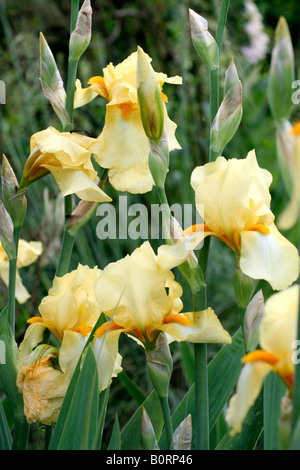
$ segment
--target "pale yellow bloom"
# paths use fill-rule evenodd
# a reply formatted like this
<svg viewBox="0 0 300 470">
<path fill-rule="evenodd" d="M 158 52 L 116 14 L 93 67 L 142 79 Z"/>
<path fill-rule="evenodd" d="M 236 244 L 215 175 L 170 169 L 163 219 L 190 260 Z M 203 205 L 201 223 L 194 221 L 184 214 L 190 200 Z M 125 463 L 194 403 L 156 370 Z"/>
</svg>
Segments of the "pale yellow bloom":
<svg viewBox="0 0 300 470">
<path fill-rule="evenodd" d="M 298 310 L 299 288 L 297 284 L 286 289 L 271 296 L 266 302 L 264 314 L 260 327 L 260 345 L 262 349 L 251 352 L 244 357 L 243 361 L 244 365 L 242 371 L 238 380 L 236 393 L 231 399 L 229 405 L 226 418 L 231 427 L 231 431 L 232 435 L 241 431 L 243 421 L 261 391 L 265 377 L 271 371 L 275 372 L 282 380 L 287 387 L 291 396 L 293 388 L 294 364 L 293 355 L 295 352 L 295 346 L 294 342 L 297 337 L 297 324 Z"/>
<path fill-rule="evenodd" d="M 110 330 L 120 333 L 124 332 L 130 335 L 146 347 L 156 339 L 160 331 L 164 331 L 170 340 L 195 342 L 230 343 L 231 339 L 229 335 L 223 328 L 217 317 L 211 308 L 198 312 L 180 313 L 183 306 L 180 297 L 182 293 L 182 288 L 179 283 L 174 280 L 174 275 L 168 268 L 161 265 L 149 242 L 145 242 L 142 246 L 138 248 L 130 255 L 114 263 L 109 264 L 104 270 L 97 284 L 96 292 L 101 302 L 103 312 L 112 319 L 112 323 L 102 325 L 96 333 L 96 337 L 101 337 L 109 326 Z"/>
<path fill-rule="evenodd" d="M 23 177 L 20 184 L 20 188 L 25 187 L 36 179 L 50 172 L 55 179 L 63 196 L 75 193 L 81 199 L 88 201 L 101 202 L 109 201 L 112 199 L 104 193 L 97 184 L 98 180 L 98 176 L 92 164 L 91 157 L 91 147 L 97 140 L 80 134 L 65 132 L 61 133 L 52 127 L 48 128 L 33 135 L 30 140 L 30 155 L 25 165 L 24 170 Z"/>
<path fill-rule="evenodd" d="M 59 370 L 55 368 L 51 365 L 51 360 L 55 358 L 56 354 L 51 353 L 43 355 L 41 358 L 37 358 L 32 364 L 29 355 L 25 360 L 18 373 L 17 380 L 17 384 L 19 391 L 23 394 L 24 408 L 24 413 L 28 423 L 32 423 L 38 420 L 41 424 L 49 425 L 53 422 L 57 421 L 58 416 L 63 400 L 69 384 L 69 378 Z"/>
<path fill-rule="evenodd" d="M 271 198 L 269 191 L 272 177 L 268 171 L 259 167 L 256 159 L 255 152 L 251 151 L 245 159 L 231 159 L 227 160 L 223 157 L 218 157 L 216 161 L 197 168 L 192 172 L 191 183 L 195 192 L 196 208 L 205 222 L 191 227 L 185 231 L 185 237 L 178 242 L 178 247 L 165 247 L 163 256 L 172 258 L 172 250 L 182 254 L 182 258 L 186 257 L 186 250 L 194 249 L 205 237 L 211 235 L 219 239 L 229 246 L 235 254 L 237 262 L 242 272 L 253 279 L 263 279 L 269 282 L 273 289 L 280 290 L 289 286 L 297 279 L 299 272 L 299 258 L 297 248 L 285 238 L 278 230 L 274 222 L 275 217 L 270 208 Z"/>
<path fill-rule="evenodd" d="M 96 144 L 91 147 L 95 157 L 101 167 L 109 169 L 108 175 L 110 182 L 117 190 L 135 193 L 144 193 L 151 190 L 154 183 L 148 166 L 149 146 L 148 140 L 144 130 L 141 118 L 136 87 L 137 53 L 136 51 L 121 63 L 115 66 L 111 62 L 103 71 L 103 77 L 97 76 L 89 79 L 90 87 L 82 89 L 80 82 L 76 82 L 75 107 L 82 106 L 93 99 L 98 94 L 107 100 L 105 124 Z M 169 119 L 166 108 L 164 103 L 164 129 L 168 139 L 169 150 L 181 148 L 175 136 L 176 124 Z M 179 84 L 183 81 L 179 76 L 168 78 L 164 73 L 155 73 L 161 89 L 164 83 Z M 152 59 L 145 54 L 150 63 Z M 166 95 L 162 94 L 164 100 L 167 100 Z"/>
<path fill-rule="evenodd" d="M 21 304 L 26 302 L 30 297 L 30 295 L 27 290 L 24 286 L 21 279 L 19 272 L 20 268 L 28 266 L 36 261 L 42 252 L 42 243 L 33 241 L 29 242 L 22 239 L 19 242 L 17 261 L 16 286 L 16 290 L 15 294 L 17 301 Z M 9 259 L 0 242 L 0 276 L 6 285 L 8 286 L 9 280 Z"/>
<path fill-rule="evenodd" d="M 37 345 L 41 342 L 45 328 L 52 332 L 61 343 L 59 351 L 59 363 L 61 370 L 67 377 L 71 378 L 88 338 L 102 311 L 101 304 L 96 296 L 95 288 L 102 271 L 95 267 L 91 269 L 86 266 L 79 265 L 77 269 L 61 277 L 56 277 L 48 294 L 42 301 L 39 307 L 41 316 L 29 318 L 30 325 L 20 346 L 20 359 L 18 363 L 22 364 L 25 359 Z M 106 355 L 107 344 L 110 340 L 110 335 L 105 335 L 100 350 L 98 344 L 94 345 L 99 377 L 99 389 L 103 390 L 110 384 L 112 377 L 116 376 L 120 371 L 121 358 L 117 350 L 113 360 Z"/>
<path fill-rule="evenodd" d="M 292 127 L 288 125 L 283 136 L 281 133 L 281 139 L 284 139 L 284 142 L 281 142 L 281 146 L 284 146 L 284 156 L 286 159 L 286 164 L 291 180 L 291 189 L 290 200 L 287 206 L 280 216 L 278 221 L 278 225 L 281 229 L 286 230 L 290 229 L 298 222 L 300 213 L 300 187 L 299 183 L 300 173 L 300 121 L 297 121 Z"/>
</svg>

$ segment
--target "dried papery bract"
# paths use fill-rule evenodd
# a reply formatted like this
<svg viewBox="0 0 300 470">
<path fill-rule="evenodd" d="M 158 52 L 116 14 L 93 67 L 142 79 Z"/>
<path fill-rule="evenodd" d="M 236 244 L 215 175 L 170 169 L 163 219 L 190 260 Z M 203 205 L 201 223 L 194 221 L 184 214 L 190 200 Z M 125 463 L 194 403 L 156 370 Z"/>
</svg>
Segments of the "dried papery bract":
<svg viewBox="0 0 300 470">
<path fill-rule="evenodd" d="M 17 179 L 14 172 L 5 155 L 3 155 L 3 160 L 1 177 L 2 189 L 2 195 L 3 201 L 7 210 L 11 217 L 14 227 L 21 227 L 26 213 L 27 207 L 27 203 L 26 198 L 24 192 L 19 192 L 18 189 L 19 187 Z"/>
<path fill-rule="evenodd" d="M 174 433 L 171 445 L 171 450 L 189 450 L 191 449 L 192 441 L 192 421 L 190 413 L 180 424 L 176 429 Z"/>
<path fill-rule="evenodd" d="M 54 110 L 64 127 L 70 123 L 70 118 L 65 106 L 66 104 L 66 94 L 63 82 L 53 54 L 43 34 L 40 32 L 40 80 L 44 96 L 49 100 Z"/>
<path fill-rule="evenodd" d="M 141 444 L 144 450 L 151 450 L 158 449 L 158 446 L 154 429 L 153 428 L 150 418 L 145 408 L 143 407 L 142 406 L 141 428 Z"/>
<path fill-rule="evenodd" d="M 151 347 L 147 346 L 146 353 L 149 375 L 156 391 L 159 397 L 168 397 L 168 393 L 169 385 L 173 367 L 173 362 L 168 343 L 166 336 L 162 331 L 157 337 L 154 345 L 151 345 Z"/>
<path fill-rule="evenodd" d="M 0 199 L 0 240 L 3 247 L 9 259 L 16 259 L 16 249 L 13 236 L 14 228 L 12 220 L 4 205 Z"/>
<path fill-rule="evenodd" d="M 244 338 L 246 350 L 249 351 L 255 350 L 258 344 L 259 340 L 259 329 L 264 313 L 264 297 L 261 289 L 253 297 L 249 303 L 246 309 L 244 317 Z"/>
<path fill-rule="evenodd" d="M 238 128 L 242 118 L 242 88 L 241 81 L 238 81 L 228 90 L 221 104 L 211 127 L 211 141 L 210 146 L 212 150 L 221 154 L 225 146 L 228 144 L 235 134 Z"/>
</svg>

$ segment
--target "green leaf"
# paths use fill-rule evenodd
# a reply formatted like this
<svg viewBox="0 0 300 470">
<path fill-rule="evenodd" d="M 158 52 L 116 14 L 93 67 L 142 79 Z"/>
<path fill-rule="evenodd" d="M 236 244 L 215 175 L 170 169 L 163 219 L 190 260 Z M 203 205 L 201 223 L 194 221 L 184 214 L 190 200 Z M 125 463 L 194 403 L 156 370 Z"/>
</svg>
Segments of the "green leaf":
<svg viewBox="0 0 300 470">
<path fill-rule="evenodd" d="M 121 441 L 120 428 L 119 423 L 118 416 L 116 416 L 112 432 L 109 444 L 107 450 L 121 450 Z"/>
<path fill-rule="evenodd" d="M 194 381 L 194 356 L 192 348 L 190 347 L 190 343 L 183 341 L 179 343 L 180 354 L 184 372 L 186 377 L 187 383 L 192 384 Z"/>
<path fill-rule="evenodd" d="M 5 413 L 4 408 L 3 410 L 2 402 L 0 402 L 0 450 L 11 450 L 12 444 L 12 439 L 9 427 Z"/>
<path fill-rule="evenodd" d="M 50 450 L 94 450 L 97 438 L 99 409 L 98 393 L 98 376 L 95 358 L 91 345 L 86 349 L 86 352 L 81 371 L 79 362 L 76 368 L 67 391 L 49 447 Z"/>
<path fill-rule="evenodd" d="M 140 450 L 141 423 L 142 413 L 142 406 L 146 409 L 154 429 L 157 439 L 160 435 L 163 427 L 163 419 L 160 402 L 158 397 L 156 391 L 152 391 L 151 393 L 143 403 L 137 410 L 121 431 L 121 445 L 122 449 L 127 450 Z"/>
<path fill-rule="evenodd" d="M 240 328 L 232 337 L 232 343 L 223 347 L 210 362 L 208 366 L 209 405 L 209 413 L 210 429 L 211 431 L 228 400 L 236 383 L 238 377 L 242 366 L 241 359 L 245 353 L 242 333 Z M 194 389 L 194 383 L 188 391 L 176 409 L 172 417 L 173 429 L 176 429 L 183 419 L 189 414 L 193 417 L 195 412 Z M 166 437 L 163 431 L 159 444 L 160 448 L 166 448 Z"/>
<path fill-rule="evenodd" d="M 278 433 L 279 429 L 279 423 L 281 408 L 281 400 L 286 390 L 286 388 L 283 383 L 275 373 L 270 372 L 265 379 L 263 391 L 264 395 L 264 450 L 278 450 L 279 437 Z"/>
<path fill-rule="evenodd" d="M 227 433 L 218 445 L 216 450 L 252 450 L 254 449 L 261 434 L 263 430 L 263 392 L 261 392 L 255 403 L 251 408 L 248 413 L 243 423 L 242 429 L 241 433 L 235 434 L 234 436 L 230 436 L 230 430 Z"/>
<path fill-rule="evenodd" d="M 17 387 L 16 382 L 18 370 L 17 367 L 17 362 L 19 355 L 19 351 L 8 322 L 8 314 L 7 307 L 5 307 L 0 314 L 0 345 L 4 345 L 5 360 L 0 362 L 0 385 L 8 399 L 15 413 L 15 418 L 21 421 L 25 420 L 24 411 L 23 398 Z"/>
<path fill-rule="evenodd" d="M 138 405 L 140 405 L 144 402 L 147 397 L 146 395 L 132 380 L 124 371 L 123 371 L 118 374 L 118 377 L 122 382 L 125 385 L 126 389 L 131 396 L 135 399 Z"/>
</svg>

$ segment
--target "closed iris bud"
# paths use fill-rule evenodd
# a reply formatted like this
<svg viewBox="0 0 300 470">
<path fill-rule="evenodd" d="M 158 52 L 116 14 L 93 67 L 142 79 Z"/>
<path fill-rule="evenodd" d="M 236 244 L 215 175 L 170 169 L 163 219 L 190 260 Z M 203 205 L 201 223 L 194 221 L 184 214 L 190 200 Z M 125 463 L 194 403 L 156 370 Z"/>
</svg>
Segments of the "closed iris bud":
<svg viewBox="0 0 300 470">
<path fill-rule="evenodd" d="M 274 119 L 279 122 L 283 119 L 288 119 L 290 115 L 292 106 L 292 84 L 294 80 L 294 52 L 288 25 L 284 17 L 280 17 L 278 24 L 275 31 L 275 43 L 272 51 L 271 62 L 268 84 L 268 97 L 269 103 Z"/>
<path fill-rule="evenodd" d="M 164 332 L 160 332 L 153 344 L 147 346 L 146 353 L 149 375 L 153 385 L 157 393 L 160 398 L 164 398 L 168 396 L 168 390 L 173 367 L 173 363 L 167 339 Z"/>
<path fill-rule="evenodd" d="M 90 43 L 91 35 L 91 24 L 92 10 L 90 0 L 85 0 L 79 12 L 75 28 L 71 34 L 69 46 L 69 56 L 70 60 L 78 61 L 81 56 L 85 51 Z"/>
<path fill-rule="evenodd" d="M 12 220 L 4 205 L 0 199 L 0 240 L 3 247 L 9 259 L 16 259 L 16 249 L 13 236 L 14 228 Z"/>
<path fill-rule="evenodd" d="M 189 11 L 189 16 L 191 31 L 191 35 L 194 46 L 197 52 L 200 57 L 210 70 L 218 69 L 219 61 L 219 51 L 218 46 L 214 38 L 208 30 L 208 23 L 206 19 L 201 16 L 191 9 Z"/>
<path fill-rule="evenodd" d="M 14 227 L 21 227 L 27 208 L 27 203 L 26 198 L 24 192 L 18 192 L 18 182 L 14 172 L 5 155 L 3 155 L 2 171 L 1 175 L 2 189 L 2 195 L 4 204 L 8 212 L 11 217 Z"/>
<path fill-rule="evenodd" d="M 212 150 L 221 154 L 225 146 L 230 142 L 237 130 L 241 121 L 242 115 L 242 87 L 240 79 L 228 90 L 219 108 L 211 127 L 211 148 Z"/>
<path fill-rule="evenodd" d="M 40 80 L 44 96 L 49 100 L 56 114 L 59 118 L 64 127 L 71 121 L 65 107 L 66 101 L 66 94 L 63 82 L 54 57 L 50 48 L 43 34 L 40 32 Z"/>
<path fill-rule="evenodd" d="M 142 48 L 138 47 L 137 54 L 137 73 L 136 84 L 139 103 L 142 122 L 146 134 L 148 138 L 156 143 L 158 143 L 162 134 L 164 126 L 164 112 L 163 103 L 160 86 L 153 69 L 147 57 Z"/>
<path fill-rule="evenodd" d="M 242 272 L 239 267 L 237 267 L 234 279 L 234 289 L 237 301 L 239 306 L 244 309 L 248 306 L 256 287 L 258 281 L 251 278 Z"/>
</svg>

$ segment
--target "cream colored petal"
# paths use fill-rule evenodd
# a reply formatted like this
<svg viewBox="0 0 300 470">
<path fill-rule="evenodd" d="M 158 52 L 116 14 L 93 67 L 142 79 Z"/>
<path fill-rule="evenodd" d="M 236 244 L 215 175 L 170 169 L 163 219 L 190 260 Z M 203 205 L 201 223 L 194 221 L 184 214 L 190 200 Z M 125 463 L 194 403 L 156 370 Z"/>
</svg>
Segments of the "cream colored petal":
<svg viewBox="0 0 300 470">
<path fill-rule="evenodd" d="M 151 247 L 150 242 L 145 242 L 130 255 L 114 263 L 109 264 L 104 270 L 97 286 L 97 291 L 98 297 L 101 301 L 102 308 L 104 313 L 113 319 L 113 321 L 127 330 L 132 330 L 138 327 L 143 332 L 148 326 L 153 330 L 160 325 L 163 317 L 171 309 L 170 300 L 166 292 L 165 285 L 167 279 L 174 277 L 171 272 L 165 270 L 158 265 L 156 256 Z"/>
<path fill-rule="evenodd" d="M 26 241 L 21 239 L 19 242 L 18 250 L 17 265 L 18 268 L 23 268 L 21 267 L 27 266 L 35 262 L 37 259 L 41 254 L 43 250 L 43 247 L 41 242 L 37 242 L 33 241 L 29 242 Z"/>
<path fill-rule="evenodd" d="M 191 324 L 189 326 L 174 322 L 163 324 L 159 329 L 167 333 L 177 341 L 186 341 L 194 343 L 219 343 L 230 344 L 232 340 L 229 334 L 222 326 L 218 318 L 212 309 L 210 308 L 200 312 L 190 312 L 179 315 L 187 318 Z"/>
<path fill-rule="evenodd" d="M 207 225 L 216 233 L 226 233 L 229 237 L 235 232 L 239 232 L 245 228 L 251 216 L 267 218 L 272 221 L 274 217 L 269 209 L 270 201 L 269 187 L 272 177 L 270 173 L 260 168 L 257 163 L 255 152 L 250 152 L 246 159 L 236 159 L 234 158 L 227 160 L 223 157 L 218 157 L 216 161 L 197 168 L 192 172 L 191 183 L 195 192 L 197 209 Z M 258 223 L 255 219 L 253 223 Z"/>
<path fill-rule="evenodd" d="M 291 357 L 293 351 L 292 346 L 293 343 L 296 338 L 299 295 L 299 285 L 293 285 L 293 286 L 274 294 L 266 300 L 264 311 L 264 316 L 260 326 L 260 344 L 262 348 L 282 358 Z"/>
<path fill-rule="evenodd" d="M 118 352 L 118 345 L 119 337 L 122 331 L 121 329 L 119 330 L 112 330 L 107 332 L 99 338 L 95 338 L 92 343 L 96 361 L 97 365 L 99 384 L 99 392 L 105 389 L 111 384 L 112 378 L 117 376 L 122 370 L 121 364 L 122 360 L 121 356 Z"/>
<path fill-rule="evenodd" d="M 282 230 L 288 230 L 292 228 L 297 222 L 299 218 L 299 208 L 297 199 L 294 196 L 287 205 L 283 212 L 280 215 L 278 219 L 278 228 Z"/>
<path fill-rule="evenodd" d="M 17 384 L 19 391 L 23 394 L 24 406 L 24 413 L 29 424 L 38 420 L 41 424 L 49 425 L 57 420 L 60 409 L 69 384 L 69 379 L 60 371 L 51 367 L 50 362 L 52 355 L 49 354 L 28 367 L 24 366 L 20 369 L 17 378 Z"/>
<path fill-rule="evenodd" d="M 39 310 L 45 322 L 49 323 L 54 328 L 56 328 L 61 336 L 64 330 L 77 328 L 83 322 L 86 327 L 92 329 L 98 319 L 101 312 L 101 307 L 95 293 L 95 285 L 100 276 L 100 270 L 96 267 L 91 269 L 87 266 L 79 265 L 77 269 L 72 271 L 61 277 L 54 277 L 53 286 L 49 291 L 48 295 L 42 299 Z"/>
<path fill-rule="evenodd" d="M 166 107 L 164 104 L 164 131 L 165 129 L 168 144 L 169 150 L 170 151 L 177 149 L 181 149 L 181 147 L 179 143 L 176 138 L 175 133 L 177 128 L 177 124 L 172 121 L 169 117 L 167 113 Z"/>
<path fill-rule="evenodd" d="M 263 279 L 269 282 L 274 290 L 278 290 L 285 289 L 297 279 L 299 274 L 299 256 L 296 247 L 284 237 L 280 233 L 274 224 L 268 226 L 270 233 L 265 234 L 255 231 L 241 232 L 241 252 L 240 265 L 241 269 L 245 274 L 254 279 Z"/>
<path fill-rule="evenodd" d="M 90 151 L 86 149 L 87 143 L 91 144 L 95 139 L 91 139 L 81 135 L 76 135 L 75 137 L 70 133 L 60 133 L 52 127 L 46 129 L 35 134 L 31 138 L 31 145 L 37 145 L 44 156 L 54 157 L 63 165 L 71 167 L 77 167 L 86 163 L 90 159 L 91 155 Z"/>
<path fill-rule="evenodd" d="M 110 197 L 104 193 L 104 191 L 98 187 L 95 183 L 84 171 L 75 169 L 56 167 L 51 166 L 47 165 L 42 165 L 46 168 L 51 172 L 57 183 L 61 192 L 64 197 L 70 194 L 76 194 L 80 198 L 87 201 L 102 202 L 107 202 L 112 201 Z"/>
<path fill-rule="evenodd" d="M 17 270 L 16 276 L 16 280 L 15 295 L 17 302 L 21 304 L 25 303 L 30 297 L 30 295 L 29 293 L 23 284 L 23 283 L 18 271 Z"/>
<path fill-rule="evenodd" d="M 235 395 L 230 400 L 226 415 L 226 419 L 231 428 L 230 432 L 232 436 L 242 431 L 242 424 L 250 409 L 252 407 L 262 388 L 265 377 L 272 369 L 271 365 L 261 362 L 250 364 L 246 364 L 243 368 L 237 383 L 237 390 Z"/>
<path fill-rule="evenodd" d="M 143 165 L 137 165 L 130 168 L 125 169 L 121 168 L 111 169 L 108 172 L 108 176 L 110 184 L 118 191 L 127 191 L 133 194 L 143 194 L 152 190 L 154 183 L 152 176 L 147 163 Z"/>
<path fill-rule="evenodd" d="M 43 335 L 45 330 L 45 326 L 41 323 L 33 323 L 26 330 L 24 338 L 19 347 L 19 351 L 20 353 L 19 358 L 17 363 L 17 367 L 20 368 L 23 364 L 26 358 L 33 350 L 43 339 Z"/>
<path fill-rule="evenodd" d="M 104 168 L 111 168 L 115 169 L 119 168 L 126 169 L 147 164 L 149 152 L 149 144 L 145 133 L 143 127 L 138 108 L 134 108 L 131 113 L 130 119 L 123 119 L 120 106 L 106 106 L 106 112 L 105 125 L 102 132 L 95 143 L 91 148 L 95 158 L 100 165 Z"/>
<path fill-rule="evenodd" d="M 16 279 L 15 296 L 18 302 L 18 303 L 22 304 L 26 302 L 30 297 L 30 295 L 25 287 L 22 282 L 22 280 L 18 271 L 17 269 L 16 275 Z M 2 269 L 0 272 L 1 277 L 3 281 L 6 285 L 8 288 L 9 282 L 9 269 Z"/>
<path fill-rule="evenodd" d="M 75 369 L 81 354 L 85 346 L 88 337 L 84 336 L 79 333 L 69 330 L 64 331 L 63 339 L 59 353 L 59 362 L 61 369 L 66 375 L 67 377 L 71 378 L 73 373 Z"/>
<path fill-rule="evenodd" d="M 81 107 L 87 104 L 93 100 L 98 94 L 92 89 L 94 88 L 90 86 L 86 88 L 82 88 L 82 84 L 78 78 L 75 82 L 75 86 L 74 103 L 74 109 Z"/>
<path fill-rule="evenodd" d="M 168 269 L 172 269 L 178 266 L 184 262 L 190 255 L 203 241 L 205 237 L 211 233 L 209 232 L 198 231 L 190 235 L 184 237 L 171 245 L 161 245 L 158 249 L 157 254 L 158 258 L 158 262 L 163 268 Z"/>
</svg>

